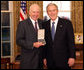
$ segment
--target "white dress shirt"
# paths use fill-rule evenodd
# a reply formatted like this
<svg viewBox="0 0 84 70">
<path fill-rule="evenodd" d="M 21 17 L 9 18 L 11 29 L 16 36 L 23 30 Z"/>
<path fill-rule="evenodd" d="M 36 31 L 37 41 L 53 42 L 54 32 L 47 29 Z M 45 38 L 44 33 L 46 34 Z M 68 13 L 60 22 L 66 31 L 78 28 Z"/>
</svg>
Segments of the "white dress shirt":
<svg viewBox="0 0 84 70">
<path fill-rule="evenodd" d="M 30 16 L 30 20 L 31 20 L 34 27 L 35 29 L 35 22 Z M 38 21 L 36 19 L 37 25 L 37 29 L 39 29 Z"/>
<path fill-rule="evenodd" d="M 52 23 L 55 22 L 54 27 L 55 25 L 55 33 L 56 31 L 58 20 L 60 18 L 56 17 L 58 18 L 54 21 L 51 20 L 50 22 L 50 26 L 52 30 Z"/>
</svg>

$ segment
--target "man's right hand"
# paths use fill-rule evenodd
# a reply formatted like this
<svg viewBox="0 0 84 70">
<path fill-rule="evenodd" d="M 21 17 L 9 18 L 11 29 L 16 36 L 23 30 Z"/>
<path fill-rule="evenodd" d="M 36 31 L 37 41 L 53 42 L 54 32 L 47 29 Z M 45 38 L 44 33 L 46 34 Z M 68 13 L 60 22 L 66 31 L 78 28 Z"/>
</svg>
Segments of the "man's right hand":
<svg viewBox="0 0 84 70">
<path fill-rule="evenodd" d="M 38 48 L 41 46 L 43 46 L 45 45 L 41 42 L 35 42 L 34 44 L 33 42 L 33 47 Z"/>
<path fill-rule="evenodd" d="M 44 59 L 43 60 L 44 67 L 46 70 L 47 66 L 47 62 L 46 58 Z"/>
</svg>

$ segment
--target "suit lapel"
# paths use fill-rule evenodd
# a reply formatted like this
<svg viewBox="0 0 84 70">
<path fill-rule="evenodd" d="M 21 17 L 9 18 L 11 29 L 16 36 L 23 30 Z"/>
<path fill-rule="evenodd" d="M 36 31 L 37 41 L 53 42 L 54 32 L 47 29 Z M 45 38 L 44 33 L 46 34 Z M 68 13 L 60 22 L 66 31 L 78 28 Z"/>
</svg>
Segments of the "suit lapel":
<svg viewBox="0 0 84 70">
<path fill-rule="evenodd" d="M 55 33 L 54 42 L 55 40 L 58 36 L 58 34 L 60 31 L 59 30 L 61 29 L 59 28 L 63 26 L 61 21 L 59 17 L 59 19 L 57 25 L 56 32 Z"/>
<path fill-rule="evenodd" d="M 31 20 L 30 19 L 29 17 L 28 19 L 28 24 L 30 25 L 31 29 L 35 30 L 34 26 L 33 25 Z M 42 27 L 42 25 L 39 19 L 38 18 L 38 23 L 40 30 Z"/>
<path fill-rule="evenodd" d="M 54 42 L 57 36 L 60 24 L 60 20 L 58 20 L 57 26 L 55 34 L 54 41 L 52 40 L 51 29 L 50 20 L 47 22 L 49 23 L 48 28 L 50 36 L 51 41 Z"/>
<path fill-rule="evenodd" d="M 49 20 L 47 24 L 48 26 L 49 33 L 51 41 L 52 41 L 51 29 L 50 20 Z"/>
<path fill-rule="evenodd" d="M 29 19 L 31 18 L 28 18 L 28 22 L 30 29 L 30 31 L 31 29 L 33 33 L 36 34 L 36 32 L 31 20 Z M 42 29 L 42 24 L 40 19 L 38 19 L 38 24 L 40 29 Z"/>
<path fill-rule="evenodd" d="M 28 22 L 30 30 L 32 30 L 31 33 L 32 31 L 35 35 L 35 32 L 36 34 L 35 29 L 33 25 L 31 20 L 29 19 L 31 18 L 28 18 Z"/>
<path fill-rule="evenodd" d="M 40 29 L 42 29 L 42 25 L 41 20 L 38 19 L 39 30 Z"/>
</svg>

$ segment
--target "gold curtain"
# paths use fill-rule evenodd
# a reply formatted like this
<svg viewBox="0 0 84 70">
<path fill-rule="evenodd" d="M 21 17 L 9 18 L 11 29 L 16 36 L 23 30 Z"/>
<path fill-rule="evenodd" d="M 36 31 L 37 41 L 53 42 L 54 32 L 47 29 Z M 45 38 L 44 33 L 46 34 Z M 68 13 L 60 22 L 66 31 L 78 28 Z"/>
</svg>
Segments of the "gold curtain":
<svg viewBox="0 0 84 70">
<path fill-rule="evenodd" d="M 83 1 L 72 1 L 71 4 L 71 18 L 74 29 L 74 32 L 77 33 L 83 33 Z"/>
<path fill-rule="evenodd" d="M 20 47 L 17 47 L 16 42 L 16 34 L 17 26 L 19 22 L 20 10 L 20 1 L 13 1 L 13 7 L 14 17 L 13 15 L 14 21 L 14 60 L 15 58 L 18 54 L 18 53 L 20 50 L 19 51 Z"/>
</svg>

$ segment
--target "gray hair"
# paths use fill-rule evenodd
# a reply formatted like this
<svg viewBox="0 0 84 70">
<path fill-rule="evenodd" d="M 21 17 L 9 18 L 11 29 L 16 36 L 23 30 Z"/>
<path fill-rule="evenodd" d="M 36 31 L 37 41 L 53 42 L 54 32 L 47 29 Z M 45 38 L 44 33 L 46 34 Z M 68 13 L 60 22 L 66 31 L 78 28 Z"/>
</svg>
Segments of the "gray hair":
<svg viewBox="0 0 84 70">
<path fill-rule="evenodd" d="M 55 6 L 57 9 L 58 11 L 58 6 L 57 5 L 53 3 L 49 3 L 46 8 L 46 12 L 47 11 L 49 6 Z"/>
<path fill-rule="evenodd" d="M 29 7 L 29 10 L 31 10 L 31 8 L 35 5 L 39 7 L 39 8 L 41 12 L 41 9 L 39 5 L 35 3 L 33 4 Z"/>
</svg>

